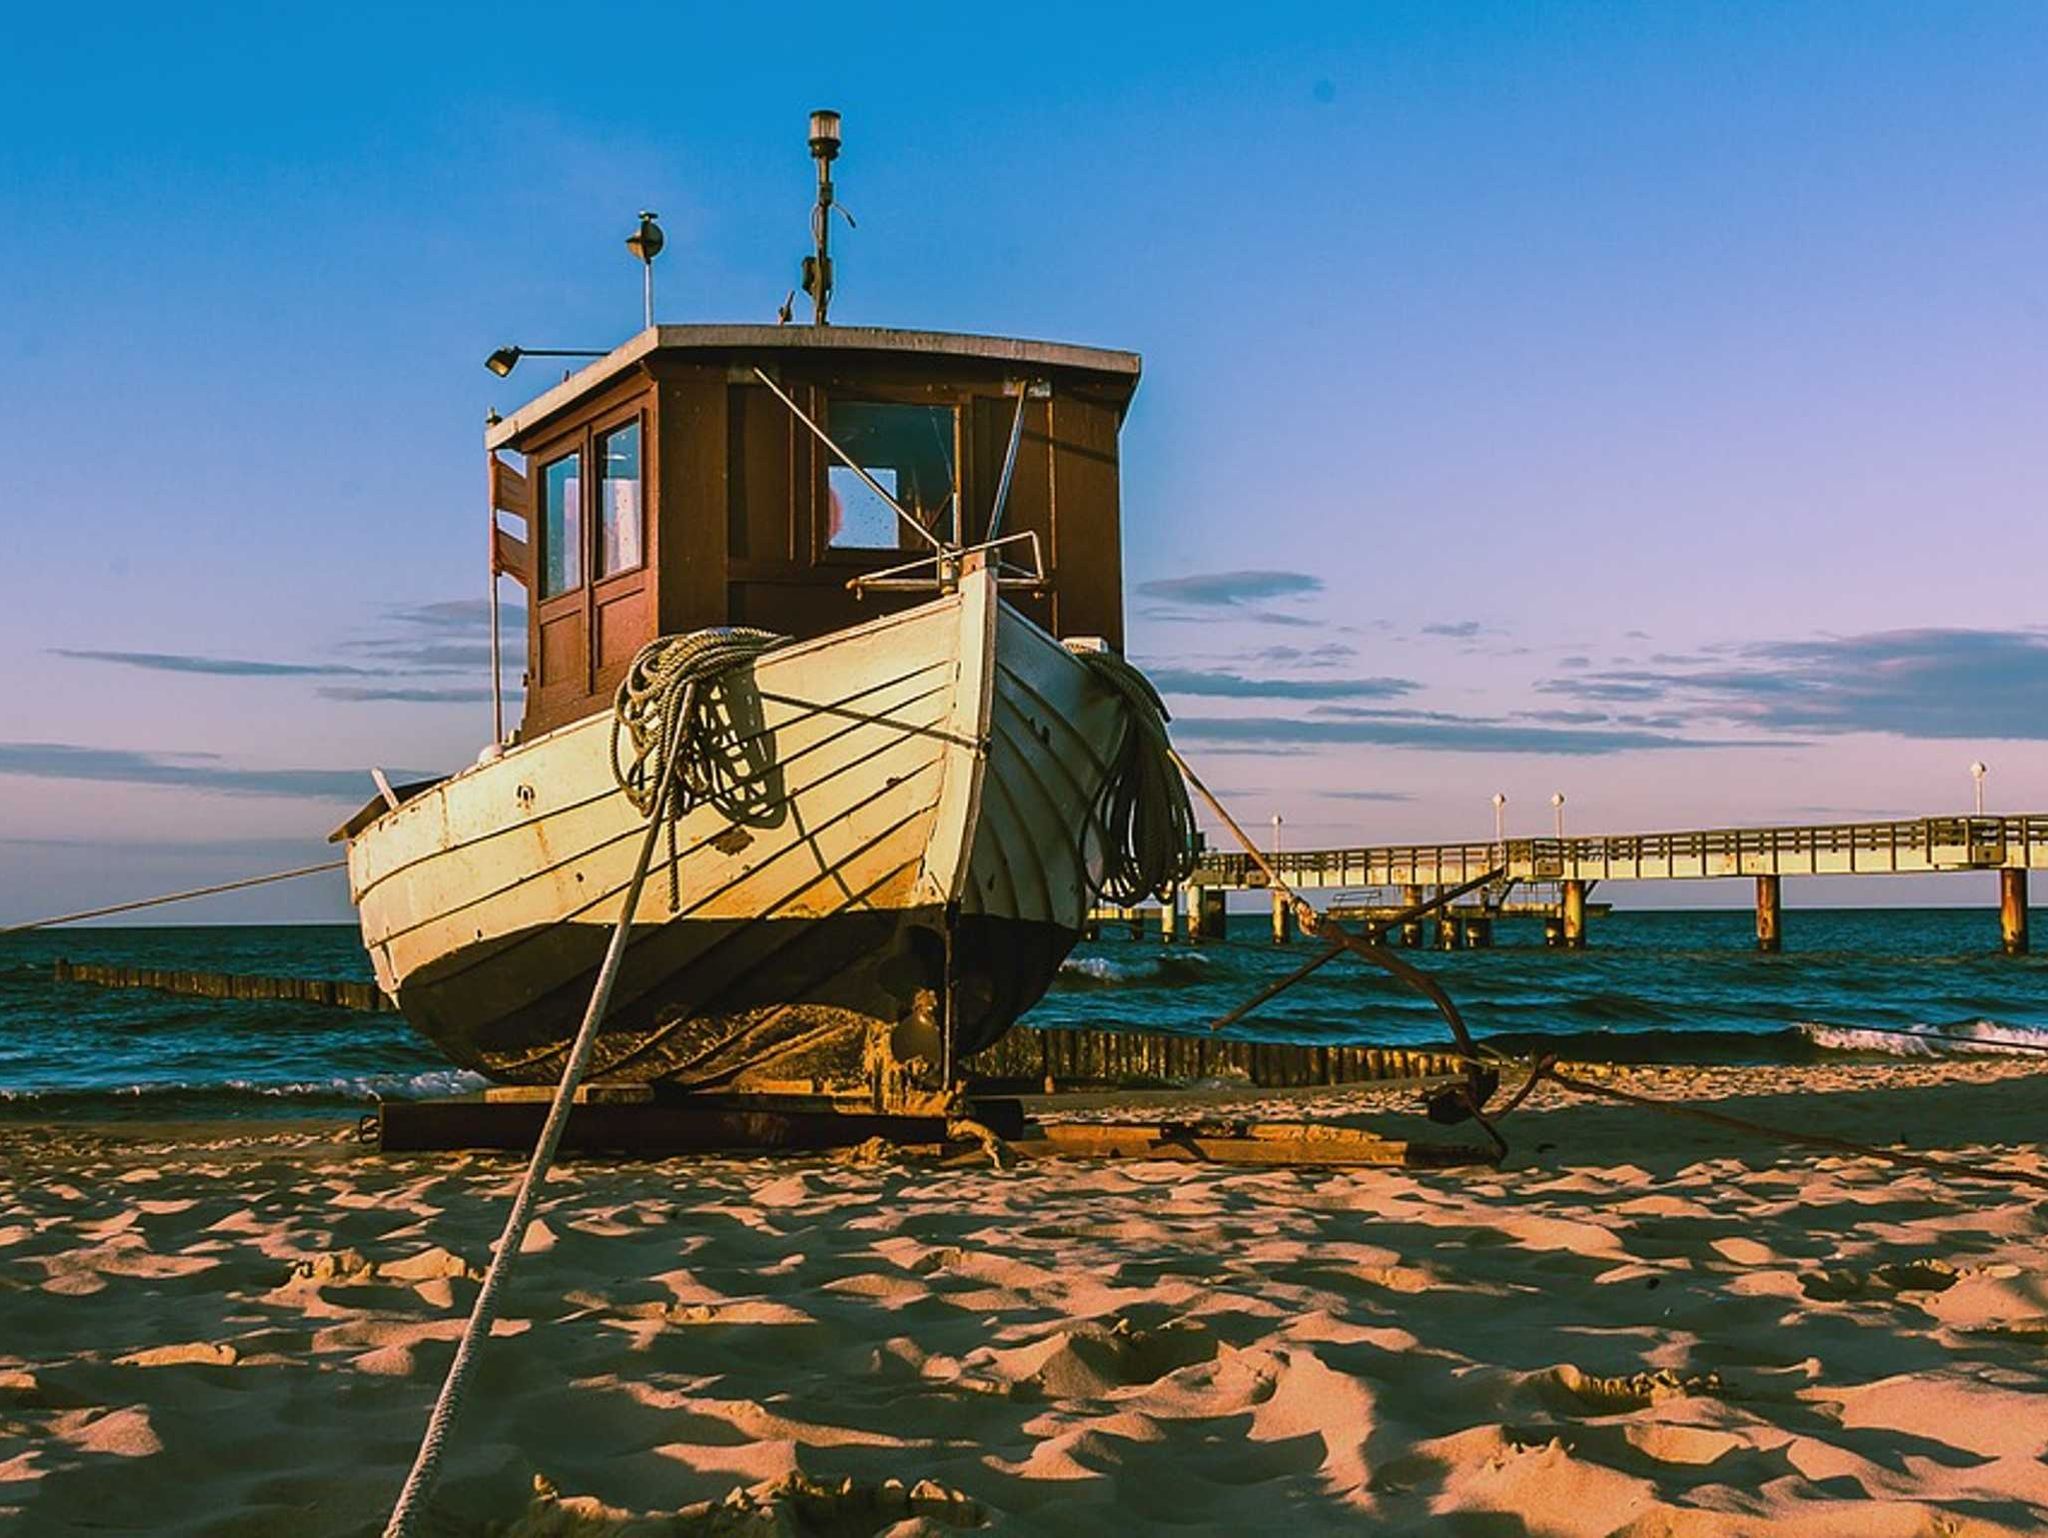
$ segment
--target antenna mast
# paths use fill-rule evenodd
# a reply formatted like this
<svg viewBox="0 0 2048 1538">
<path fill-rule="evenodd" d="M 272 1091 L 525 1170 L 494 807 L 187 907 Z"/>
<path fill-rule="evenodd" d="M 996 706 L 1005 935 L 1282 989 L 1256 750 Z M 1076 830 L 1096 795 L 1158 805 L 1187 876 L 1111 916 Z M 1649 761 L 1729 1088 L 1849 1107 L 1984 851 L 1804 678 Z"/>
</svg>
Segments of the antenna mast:
<svg viewBox="0 0 2048 1538">
<path fill-rule="evenodd" d="M 816 254 L 803 259 L 801 289 L 814 300 L 814 325 L 826 326 L 833 284 L 829 242 L 829 220 L 834 208 L 834 192 L 830 168 L 839 151 L 841 140 L 839 112 L 827 109 L 811 113 L 809 146 L 817 167 L 818 191 L 811 222 Z"/>
</svg>

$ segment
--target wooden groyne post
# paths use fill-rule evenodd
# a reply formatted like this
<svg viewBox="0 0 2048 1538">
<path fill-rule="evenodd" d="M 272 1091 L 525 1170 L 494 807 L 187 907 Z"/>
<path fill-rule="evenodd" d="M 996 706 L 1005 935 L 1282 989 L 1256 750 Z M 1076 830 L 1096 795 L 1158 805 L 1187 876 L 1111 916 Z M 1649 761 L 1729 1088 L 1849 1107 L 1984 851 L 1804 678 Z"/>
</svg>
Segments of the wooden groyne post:
<svg viewBox="0 0 2048 1538">
<path fill-rule="evenodd" d="M 1299 1087 L 1453 1075 L 1463 1072 L 1462 1063 L 1447 1051 L 1356 1045 L 1314 1045 L 1160 1033 L 1051 1029 L 1017 1026 L 965 1064 L 973 1076 L 998 1080 L 1029 1080 L 1046 1084 L 1161 1085 L 1209 1079 L 1239 1079 L 1256 1088 Z"/>
<path fill-rule="evenodd" d="M 54 980 L 114 988 L 142 989 L 201 998 L 303 1002 L 362 1011 L 387 1011 L 396 1008 L 373 983 L 347 980 L 276 977 L 129 966 L 94 962 L 75 962 L 59 958 L 53 965 Z"/>
</svg>

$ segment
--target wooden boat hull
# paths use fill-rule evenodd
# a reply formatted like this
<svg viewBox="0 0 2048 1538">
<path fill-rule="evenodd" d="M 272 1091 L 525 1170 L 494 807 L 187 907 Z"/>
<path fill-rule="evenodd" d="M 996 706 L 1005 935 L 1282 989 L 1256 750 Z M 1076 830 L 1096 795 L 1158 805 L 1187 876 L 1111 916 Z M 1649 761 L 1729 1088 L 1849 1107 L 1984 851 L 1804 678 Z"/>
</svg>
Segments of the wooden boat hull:
<svg viewBox="0 0 2048 1538">
<path fill-rule="evenodd" d="M 956 592 L 912 611 L 767 655 L 721 682 L 711 700 L 729 793 L 693 809 L 661 838 L 592 1065 L 592 1077 L 698 1088 L 870 1093 L 889 1072 L 936 1070 L 948 1014 L 956 1057 L 989 1045 L 1043 994 L 1082 929 L 1090 895 L 1090 808 L 1126 724 L 1121 703 L 1065 648 L 999 600 L 992 573 L 971 571 Z M 615 922 L 647 824 L 615 786 L 609 712 L 565 727 L 432 787 L 352 835 L 350 881 L 380 983 L 412 1021 L 456 1062 L 506 1083 L 557 1079 Z"/>
</svg>

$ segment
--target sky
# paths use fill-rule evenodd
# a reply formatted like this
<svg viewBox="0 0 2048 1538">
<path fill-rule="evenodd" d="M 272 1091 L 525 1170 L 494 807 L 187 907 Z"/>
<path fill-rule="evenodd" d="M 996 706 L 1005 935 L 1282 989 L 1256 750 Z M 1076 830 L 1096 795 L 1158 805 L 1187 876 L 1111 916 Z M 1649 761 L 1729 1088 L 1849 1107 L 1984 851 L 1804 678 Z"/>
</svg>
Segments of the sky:
<svg viewBox="0 0 2048 1538">
<path fill-rule="evenodd" d="M 100 6 L 14 16 L 0 60 L 0 443 L 11 474 L 0 522 L 0 923 L 321 859 L 324 835 L 371 792 L 367 769 L 446 772 L 489 737 L 480 427 L 555 378 L 536 360 L 501 382 L 480 366 L 496 345 L 612 347 L 639 327 L 640 275 L 621 244 L 643 206 L 663 217 L 656 313 L 667 322 L 772 319 L 808 239 L 807 111 L 844 112 L 836 320 L 1130 347 L 1146 370 L 1122 443 L 1130 651 L 1166 688 L 1179 742 L 1245 819 L 1301 845 L 1490 837 L 1497 791 L 1512 834 L 1548 833 L 1557 791 L 1572 833 L 1835 820 L 1965 811 L 1981 757 L 1990 809 L 2048 811 L 2048 346 L 2048 10 L 2034 4 L 1523 4 L 722 8 Z M 347 918 L 338 877 L 184 909 L 192 920 Z M 1990 877 L 1795 885 L 1788 902 L 1988 902 Z M 1716 883 L 1605 890 L 1622 904 L 1740 901 Z"/>
</svg>

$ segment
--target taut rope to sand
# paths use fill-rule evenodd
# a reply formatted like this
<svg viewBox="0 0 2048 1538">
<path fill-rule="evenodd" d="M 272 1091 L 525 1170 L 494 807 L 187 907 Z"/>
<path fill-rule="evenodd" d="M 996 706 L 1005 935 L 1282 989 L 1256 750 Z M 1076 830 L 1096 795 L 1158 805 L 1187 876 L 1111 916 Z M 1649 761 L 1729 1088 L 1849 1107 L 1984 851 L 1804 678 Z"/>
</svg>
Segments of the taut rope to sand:
<svg viewBox="0 0 2048 1538">
<path fill-rule="evenodd" d="M 653 812 L 595 984 L 546 1119 L 429 1420 L 414 1461 L 384 1530 L 385 1538 L 409 1538 L 432 1493 L 445 1443 L 462 1409 L 468 1379 L 495 1316 L 499 1295 L 526 1235 L 538 1191 L 555 1157 L 577 1089 L 585 1074 L 617 976 L 658 839 L 670 819 L 660 813 L 669 803 L 683 754 L 675 750 L 674 734 L 688 717 L 686 712 L 665 722 L 671 750 L 661 755 L 659 775 L 646 804 Z"/>
</svg>

